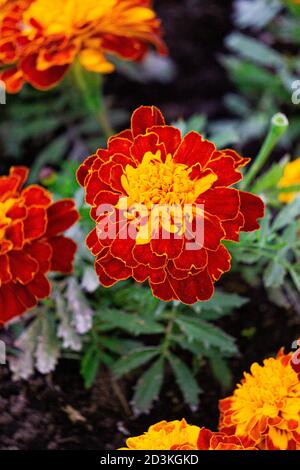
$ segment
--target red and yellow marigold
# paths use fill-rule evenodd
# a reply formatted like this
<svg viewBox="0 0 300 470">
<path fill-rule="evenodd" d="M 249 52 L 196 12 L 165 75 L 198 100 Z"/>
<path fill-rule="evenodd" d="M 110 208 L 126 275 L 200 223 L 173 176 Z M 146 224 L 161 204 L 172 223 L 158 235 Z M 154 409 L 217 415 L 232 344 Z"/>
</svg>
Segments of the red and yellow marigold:
<svg viewBox="0 0 300 470">
<path fill-rule="evenodd" d="M 166 48 L 161 38 L 160 23 L 152 8 L 152 0 L 87 0 L 80 2 L 73 0 L 52 0 L 50 5 L 48 0 L 7 0 L 1 5 L 0 22 L 0 72 L 0 78 L 5 81 L 8 92 L 14 93 L 20 90 L 24 82 L 28 82 L 38 89 L 45 90 L 57 84 L 64 76 L 75 59 L 87 70 L 98 73 L 108 73 L 113 71 L 114 67 L 107 55 L 115 55 L 127 60 L 136 61 L 141 60 L 152 43 L 160 53 L 166 53 Z"/>
<path fill-rule="evenodd" d="M 50 285 L 45 274 L 50 271 L 57 271 L 63 273 L 68 273 L 72 271 L 72 264 L 77 245 L 70 239 L 63 236 L 63 232 L 75 223 L 79 216 L 72 200 L 66 199 L 53 203 L 50 193 L 38 185 L 31 185 L 23 189 L 23 185 L 29 175 L 26 167 L 12 167 L 9 176 L 0 176 L 0 325 L 4 324 L 11 319 L 20 315 L 37 304 L 38 300 L 48 297 L 50 293 Z"/>
<path fill-rule="evenodd" d="M 259 197 L 230 187 L 242 179 L 240 169 L 250 161 L 240 156 L 233 150 L 217 150 L 214 144 L 204 139 L 197 132 L 191 132 L 183 138 L 177 128 L 166 125 L 161 113 L 156 107 L 141 107 L 133 113 L 130 129 L 110 138 L 107 149 L 100 149 L 80 166 L 77 176 L 86 193 L 86 202 L 92 206 L 91 215 L 97 225 L 87 238 L 87 245 L 95 257 L 95 268 L 101 283 L 108 287 L 119 281 L 132 277 L 139 282 L 148 281 L 155 296 L 165 301 L 176 300 L 188 304 L 209 299 L 214 292 L 214 284 L 230 267 L 231 256 L 222 242 L 226 240 L 239 241 L 240 231 L 252 231 L 260 228 L 257 220 L 263 216 L 264 206 Z M 112 221 L 115 216 L 115 234 L 104 237 L 99 226 Z M 200 243 L 195 227 L 204 226 L 203 238 Z M 98 210 L 101 205 L 111 206 L 113 210 L 103 214 Z M 151 227 L 144 211 L 152 217 L 155 222 Z M 130 237 L 126 236 L 126 231 L 133 229 L 137 230 Z"/>
<path fill-rule="evenodd" d="M 148 431 L 139 436 L 128 438 L 126 441 L 126 447 L 119 450 L 197 450 L 197 443 L 200 427 L 188 424 L 184 418 L 181 421 L 177 420 L 169 422 L 163 421 L 157 423 L 149 427 Z"/>
<path fill-rule="evenodd" d="M 205 428 L 201 428 L 198 438 L 197 445 L 198 450 L 222 450 L 220 451 L 229 450 L 258 450 L 250 439 L 246 439 L 240 438 L 235 435 L 228 435 L 224 433 L 220 432 L 213 432 Z"/>
<path fill-rule="evenodd" d="M 220 401 L 220 431 L 229 434 L 234 434 L 243 439 L 250 438 L 262 450 L 300 450 L 300 380 L 291 363 L 292 353 L 285 355 L 281 349 L 276 358 L 265 359 L 262 367 L 255 362 L 251 367 L 250 373 L 245 373 L 244 378 L 234 391 L 233 395 Z"/>
<path fill-rule="evenodd" d="M 278 184 L 278 188 L 286 188 L 294 186 L 300 185 L 300 158 L 299 158 L 289 163 L 285 166 L 283 175 Z M 289 203 L 293 201 L 296 197 L 300 195 L 300 191 L 295 191 L 291 192 L 281 192 L 279 195 L 279 200 L 284 203 Z"/>
</svg>

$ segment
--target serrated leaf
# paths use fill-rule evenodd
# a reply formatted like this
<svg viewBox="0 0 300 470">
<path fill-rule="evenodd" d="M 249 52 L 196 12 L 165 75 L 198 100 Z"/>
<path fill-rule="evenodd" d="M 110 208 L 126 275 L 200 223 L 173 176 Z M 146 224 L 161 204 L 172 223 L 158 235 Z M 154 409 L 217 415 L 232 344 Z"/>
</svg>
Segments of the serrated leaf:
<svg viewBox="0 0 300 470">
<path fill-rule="evenodd" d="M 223 292 L 219 290 L 216 290 L 214 295 L 211 300 L 204 302 L 197 303 L 192 307 L 198 313 L 200 313 L 202 319 L 208 320 L 212 320 L 217 319 L 229 314 L 235 309 L 239 308 L 246 304 L 250 300 L 245 297 L 240 296 L 237 294 Z"/>
<path fill-rule="evenodd" d="M 221 351 L 233 354 L 237 352 L 237 348 L 234 342 L 234 338 L 230 336 L 217 327 L 197 318 L 191 318 L 181 315 L 179 315 L 175 320 L 180 329 L 185 333 L 190 341 L 199 341 L 203 343 L 206 348 L 215 347 L 221 350 Z"/>
<path fill-rule="evenodd" d="M 168 358 L 178 385 L 183 395 L 185 402 L 194 410 L 198 407 L 199 403 L 199 395 L 202 391 L 194 377 L 191 371 L 185 363 L 180 359 L 176 356 L 169 353 Z"/>
<path fill-rule="evenodd" d="M 161 356 L 140 378 L 136 386 L 135 393 L 132 401 L 137 411 L 147 413 L 150 409 L 152 404 L 158 397 L 162 386 L 164 374 L 164 360 Z"/>
<path fill-rule="evenodd" d="M 126 374 L 132 370 L 137 368 L 146 363 L 159 354 L 159 348 L 148 348 L 141 348 L 137 350 L 131 352 L 114 363 L 112 370 L 113 374 L 117 377 L 119 377 Z"/>
<path fill-rule="evenodd" d="M 231 388 L 233 381 L 233 375 L 230 368 L 227 363 L 225 359 L 221 357 L 217 354 L 213 355 L 211 355 L 209 359 L 210 364 L 213 374 L 215 377 L 223 387 L 226 390 Z"/>
<path fill-rule="evenodd" d="M 281 55 L 260 41 L 253 38 L 240 33 L 233 33 L 227 37 L 226 42 L 227 47 L 233 51 L 239 54 L 244 58 L 252 61 L 257 64 L 269 67 L 282 67 L 284 63 Z"/>
<path fill-rule="evenodd" d="M 142 316 L 138 314 L 125 313 L 119 310 L 115 309 L 104 309 L 100 311 L 100 316 L 103 320 L 105 322 L 103 330 L 108 328 L 119 328 L 130 333 L 134 335 L 147 334 L 155 334 L 164 332 L 164 327 L 157 322 L 151 318 L 146 316 Z"/>
<path fill-rule="evenodd" d="M 289 272 L 298 291 L 300 294 L 300 273 L 299 273 L 292 267 L 290 267 Z"/>
</svg>

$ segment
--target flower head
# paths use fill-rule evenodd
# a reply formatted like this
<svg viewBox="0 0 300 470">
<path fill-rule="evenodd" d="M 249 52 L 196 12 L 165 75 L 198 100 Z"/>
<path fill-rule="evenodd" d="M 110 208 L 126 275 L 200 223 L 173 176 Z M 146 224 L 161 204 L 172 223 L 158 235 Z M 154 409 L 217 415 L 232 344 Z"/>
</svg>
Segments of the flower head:
<svg viewBox="0 0 300 470">
<path fill-rule="evenodd" d="M 78 213 L 72 200 L 66 199 L 53 203 L 50 193 L 38 185 L 31 185 L 24 189 L 22 187 L 28 176 L 28 170 L 24 167 L 12 167 L 9 176 L 0 176 L 0 326 L 36 305 L 39 299 L 46 298 L 50 293 L 50 285 L 46 277 L 47 271 L 55 271 L 67 273 L 72 271 L 72 264 L 77 245 L 70 239 L 63 236 L 63 232 L 76 222 L 78 218 Z"/>
<path fill-rule="evenodd" d="M 200 429 L 199 427 L 187 424 L 186 420 L 182 418 L 181 422 L 177 420 L 172 422 L 162 421 L 149 427 L 148 431 L 139 436 L 127 439 L 126 444 L 127 447 L 119 450 L 197 450 L 197 441 Z"/>
<path fill-rule="evenodd" d="M 276 358 L 265 359 L 262 367 L 255 362 L 251 367 L 250 373 L 245 373 L 242 382 L 235 390 L 233 395 L 220 401 L 220 431 L 225 433 L 234 434 L 243 439 L 250 438 L 254 441 L 256 446 L 263 450 L 300 450 L 300 382 L 296 372 L 292 367 L 291 362 L 292 354 L 285 355 L 281 349 Z"/>
<path fill-rule="evenodd" d="M 258 450 L 250 439 L 246 439 L 240 438 L 235 435 L 228 435 L 224 433 L 218 432 L 213 432 L 205 428 L 201 428 L 198 438 L 197 445 L 198 450 L 254 450 Z"/>
<path fill-rule="evenodd" d="M 260 228 L 257 219 L 263 216 L 264 208 L 261 198 L 229 187 L 243 178 L 239 170 L 250 160 L 241 157 L 233 150 L 218 151 L 214 144 L 204 139 L 194 131 L 182 138 L 177 128 L 166 125 L 161 113 L 156 107 L 141 107 L 133 113 L 130 129 L 110 138 L 107 150 L 100 149 L 80 166 L 77 175 L 79 183 L 86 189 L 86 202 L 92 206 L 91 214 L 97 225 L 87 238 L 87 245 L 96 258 L 95 267 L 101 283 L 108 287 L 119 281 L 132 277 L 139 282 L 148 281 L 155 296 L 165 301 L 176 300 L 189 304 L 210 298 L 214 290 L 214 282 L 230 269 L 230 255 L 222 242 L 228 240 L 238 241 L 240 231 L 252 231 Z"/>
<path fill-rule="evenodd" d="M 285 166 L 283 175 L 278 184 L 278 188 L 284 188 L 297 185 L 300 185 L 300 158 L 299 158 L 289 163 Z M 284 203 L 289 203 L 293 201 L 296 197 L 300 195 L 300 191 L 295 192 L 283 192 L 279 194 L 279 200 Z"/>
<path fill-rule="evenodd" d="M 160 53 L 166 53 L 166 48 L 161 39 L 160 23 L 151 7 L 152 0 L 87 0 L 80 2 L 73 0 L 52 0 L 49 8 L 49 0 L 6 0 L 4 4 L 4 8 L 0 15 L 0 72 L 2 65 L 3 70 L 0 76 L 6 83 L 7 91 L 13 93 L 20 90 L 24 82 L 28 82 L 37 88 L 43 90 L 52 87 L 61 80 L 75 59 L 78 59 L 82 66 L 90 71 L 100 73 L 108 73 L 113 71 L 114 67 L 107 55 L 112 54 L 128 60 L 138 61 L 143 58 L 150 44 L 154 45 Z"/>
</svg>

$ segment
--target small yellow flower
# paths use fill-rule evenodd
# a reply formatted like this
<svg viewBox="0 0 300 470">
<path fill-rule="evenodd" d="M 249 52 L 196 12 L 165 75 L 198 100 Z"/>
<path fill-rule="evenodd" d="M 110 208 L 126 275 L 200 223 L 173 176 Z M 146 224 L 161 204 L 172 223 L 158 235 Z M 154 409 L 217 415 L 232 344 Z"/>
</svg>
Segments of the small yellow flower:
<svg viewBox="0 0 300 470">
<path fill-rule="evenodd" d="M 289 163 L 285 166 L 283 175 L 278 184 L 278 188 L 283 188 L 291 186 L 300 185 L 300 156 L 299 158 Z M 296 196 L 300 195 L 300 191 L 295 192 L 291 192 L 285 193 L 283 192 L 279 194 L 279 200 L 284 203 L 289 203 L 294 200 Z"/>
<path fill-rule="evenodd" d="M 249 437 L 262 450 L 300 450 L 300 384 L 299 377 L 291 365 L 292 354 L 284 355 L 281 350 L 275 358 L 269 358 L 264 361 L 263 366 L 255 363 L 251 366 L 251 373 L 244 373 L 244 378 L 234 391 L 233 395 L 220 401 L 220 431 L 229 434 L 234 434 L 241 438 Z"/>
<path fill-rule="evenodd" d="M 142 435 L 127 439 L 126 444 L 128 446 L 119 450 L 197 450 L 197 442 L 200 430 L 199 426 L 189 425 L 184 418 L 181 421 L 177 420 L 169 422 L 165 421 L 162 421 L 149 427 L 148 431 Z"/>
</svg>

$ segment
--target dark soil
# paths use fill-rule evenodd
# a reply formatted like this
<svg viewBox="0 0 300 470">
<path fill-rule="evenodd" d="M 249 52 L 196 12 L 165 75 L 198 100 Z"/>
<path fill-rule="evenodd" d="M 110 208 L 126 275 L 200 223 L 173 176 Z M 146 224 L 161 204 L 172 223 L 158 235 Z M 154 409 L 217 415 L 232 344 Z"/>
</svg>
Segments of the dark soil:
<svg viewBox="0 0 300 470">
<path fill-rule="evenodd" d="M 118 398 L 107 371 L 103 369 L 92 391 L 85 390 L 79 374 L 79 366 L 76 361 L 64 360 L 59 365 L 55 373 L 46 377 L 37 375 L 28 382 L 13 382 L 6 367 L 0 366 L 0 449 L 114 449 L 122 444 L 127 435 L 137 435 L 143 433 L 149 425 L 164 419 L 170 420 L 184 417 L 190 422 L 216 429 L 218 416 L 218 400 L 225 394 L 214 378 L 207 364 L 202 365 L 199 382 L 204 391 L 199 409 L 194 413 L 184 404 L 179 391 L 171 378 L 167 378 L 162 395 L 149 416 L 128 416 Z M 138 84 L 115 74 L 107 83 L 107 91 L 115 100 L 118 106 L 130 110 L 142 104 L 158 104 L 170 120 L 181 115 L 185 117 L 203 111 L 210 117 L 220 116 L 226 111 L 221 107 L 222 97 L 231 87 L 217 59 L 218 55 L 223 52 L 223 40 L 230 30 L 231 1 L 215 0 L 158 0 L 157 9 L 163 21 L 170 53 L 177 66 L 177 75 L 174 83 L 166 85 L 158 84 Z M 289 350 L 293 341 L 299 336 L 299 318 L 294 311 L 287 312 L 277 308 L 267 300 L 263 290 L 248 290 L 228 275 L 225 279 L 227 290 L 239 291 L 253 300 L 233 316 L 227 318 L 220 323 L 224 330 L 237 338 L 241 356 L 231 361 L 235 382 L 239 381 L 243 371 L 248 369 L 252 362 L 274 354 L 283 345 Z M 122 381 L 117 385 L 129 403 L 132 393 L 132 381 Z M 250 339 L 244 332 L 255 327 Z"/>
</svg>

